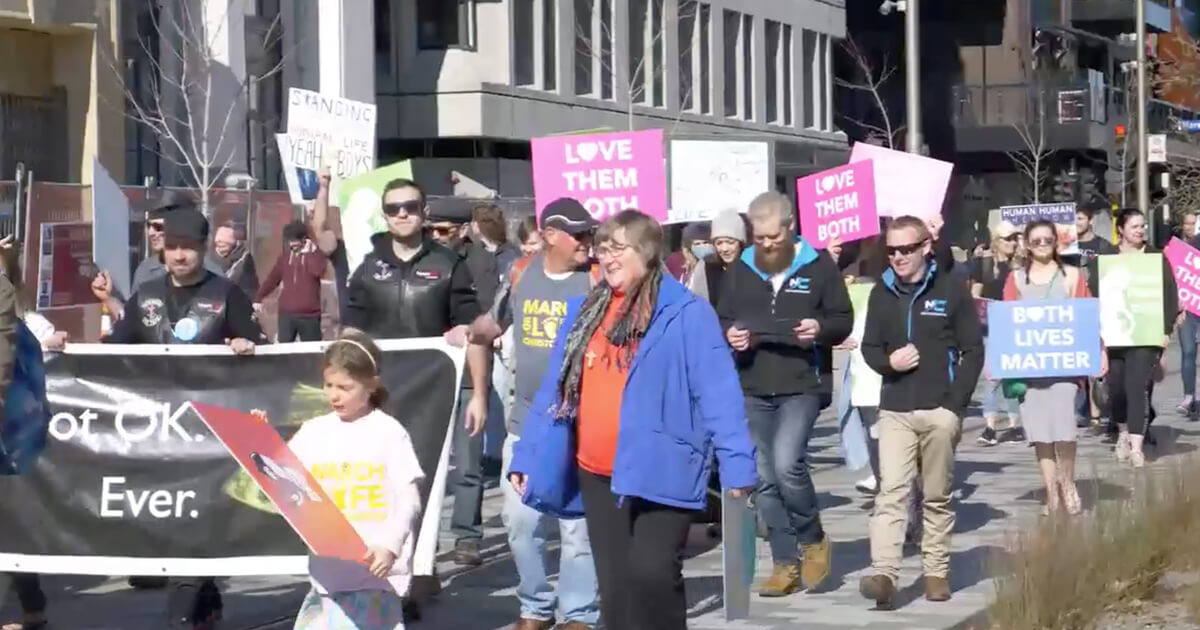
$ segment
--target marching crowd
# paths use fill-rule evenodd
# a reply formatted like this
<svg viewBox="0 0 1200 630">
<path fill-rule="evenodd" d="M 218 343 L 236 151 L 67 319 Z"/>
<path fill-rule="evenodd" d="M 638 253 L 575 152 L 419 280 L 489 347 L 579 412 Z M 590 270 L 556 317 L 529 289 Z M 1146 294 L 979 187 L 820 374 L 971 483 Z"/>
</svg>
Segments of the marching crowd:
<svg viewBox="0 0 1200 630">
<path fill-rule="evenodd" d="M 683 229 L 681 250 L 671 253 L 663 226 L 634 208 L 597 222 L 577 200 L 560 198 L 520 224 L 513 244 L 496 206 L 431 209 L 419 184 L 401 178 L 385 185 L 381 210 L 388 228 L 354 271 L 330 220 L 328 176 L 324 176 L 307 222 L 296 221 L 283 228 L 284 252 L 261 283 L 233 225 L 215 227 L 185 199 L 166 199 L 147 215 L 150 256 L 137 268 L 129 297 L 120 296 L 105 272 L 97 276 L 92 289 L 116 322 L 103 341 L 126 344 L 223 343 L 245 356 L 266 340 L 260 322 L 263 301 L 278 289 L 277 342 L 322 339 L 320 281 L 332 266 L 343 330 L 325 351 L 321 367 L 331 413 L 308 421 L 290 443 L 305 465 L 353 457 L 380 466 L 388 480 L 379 513 L 351 521 L 369 548 L 361 566 L 310 560 L 312 583 L 295 628 L 400 628 L 417 618 L 430 588 L 410 571 L 421 471 L 402 425 L 389 416 L 375 339 L 441 336 L 466 350 L 467 365 L 453 437 L 455 563 L 481 564 L 483 468 L 487 453 L 500 452 L 504 501 L 501 515 L 519 579 L 517 630 L 609 628 L 668 630 L 687 628 L 681 556 L 695 511 L 705 509 L 715 487 L 750 498 L 765 531 L 774 567 L 756 589 L 762 597 L 785 597 L 820 584 L 830 573 L 835 546 L 823 527 L 807 449 L 820 412 L 836 404 L 840 423 L 860 422 L 866 439 L 844 441 L 848 459 L 869 463 L 871 474 L 857 486 L 875 497 L 870 523 L 871 568 L 860 583 L 861 594 L 882 609 L 893 606 L 905 539 L 921 548 L 925 598 L 942 602 L 952 597 L 949 582 L 955 452 L 978 379 L 983 378 L 984 446 L 1007 440 L 1030 442 L 1046 489 L 1045 513 L 1079 514 L 1083 507 L 1074 481 L 1076 433 L 1089 427 L 1112 434 L 1117 459 L 1141 468 L 1154 411 L 1150 401 L 1166 344 L 1106 349 L 1098 378 L 992 380 L 984 369 L 985 326 L 977 299 L 1033 301 L 1098 296 L 1097 257 L 1148 253 L 1145 216 L 1134 208 L 1116 215 L 1117 244 L 1095 235 L 1089 210 L 1077 215 L 1080 255 L 1061 257 L 1055 224 L 995 225 L 989 242 L 967 255 L 942 238 L 941 218 L 885 218 L 879 237 L 817 249 L 799 235 L 794 204 L 783 194 L 765 192 L 744 208 Z M 20 308 L 17 259 L 9 248 L 0 287 L 0 354 L 10 374 L 21 335 L 30 331 L 46 351 L 61 350 L 67 339 L 34 313 Z M 167 608 L 170 627 L 211 628 L 221 616 L 221 595 L 214 579 L 170 579 Z M 1185 412 L 1194 412 L 1196 320 L 1178 310 L 1173 276 L 1164 262 L 1163 331 L 1184 335 Z M 859 357 L 846 369 L 877 373 L 880 384 L 868 399 L 853 400 L 834 381 L 835 350 Z M 45 627 L 45 600 L 34 576 L 15 576 L 25 620 L 5 630 Z M 558 569 L 547 566 L 547 528 L 557 528 L 561 549 Z M 850 299 L 855 285 L 870 285 L 863 316 Z M 160 580 L 130 579 L 140 587 L 165 586 Z"/>
</svg>

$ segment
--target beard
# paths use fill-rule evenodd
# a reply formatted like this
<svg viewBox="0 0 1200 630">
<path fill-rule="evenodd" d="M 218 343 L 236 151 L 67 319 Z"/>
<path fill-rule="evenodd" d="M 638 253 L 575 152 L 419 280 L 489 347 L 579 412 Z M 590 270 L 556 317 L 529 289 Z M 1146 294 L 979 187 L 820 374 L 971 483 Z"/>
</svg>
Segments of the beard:
<svg viewBox="0 0 1200 630">
<path fill-rule="evenodd" d="M 754 258 L 755 266 L 761 271 L 770 275 L 778 274 L 786 270 L 791 264 L 795 254 L 795 242 L 788 240 L 769 251 L 761 247 L 754 248 Z"/>
</svg>

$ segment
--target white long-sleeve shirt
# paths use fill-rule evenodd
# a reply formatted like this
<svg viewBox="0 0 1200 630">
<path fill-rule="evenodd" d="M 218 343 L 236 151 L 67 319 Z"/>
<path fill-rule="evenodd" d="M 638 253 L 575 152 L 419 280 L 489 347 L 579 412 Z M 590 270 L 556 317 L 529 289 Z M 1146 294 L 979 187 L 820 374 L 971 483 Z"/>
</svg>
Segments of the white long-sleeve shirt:
<svg viewBox="0 0 1200 630">
<path fill-rule="evenodd" d="M 415 535 L 415 520 L 420 511 L 419 481 L 424 478 L 409 436 L 398 420 L 376 409 L 369 414 L 352 422 L 343 421 L 333 413 L 307 420 L 289 443 L 291 449 L 346 517 L 367 545 L 386 548 L 397 556 L 387 581 L 373 577 L 363 565 L 353 565 L 334 559 L 310 556 L 309 571 L 315 589 L 321 593 L 373 590 L 392 590 L 401 595 L 406 594 L 411 583 L 411 567 Z"/>
</svg>

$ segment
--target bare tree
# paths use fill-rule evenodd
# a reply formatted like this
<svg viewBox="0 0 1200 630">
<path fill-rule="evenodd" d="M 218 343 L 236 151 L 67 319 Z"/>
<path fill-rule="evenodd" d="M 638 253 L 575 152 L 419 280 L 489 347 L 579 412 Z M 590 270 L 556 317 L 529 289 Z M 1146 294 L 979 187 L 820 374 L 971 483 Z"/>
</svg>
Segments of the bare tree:
<svg viewBox="0 0 1200 630">
<path fill-rule="evenodd" d="M 1024 146 L 1022 150 L 1007 152 L 1017 171 L 1025 177 L 1031 189 L 1030 199 L 1031 203 L 1040 203 L 1042 191 L 1049 176 L 1049 159 L 1054 151 L 1050 147 L 1046 134 L 1047 92 L 1039 81 L 1028 86 L 1025 110 L 1021 120 L 1011 123 L 1012 128 L 1016 131 Z"/>
<path fill-rule="evenodd" d="M 151 27 L 133 42 L 142 52 L 141 57 L 149 66 L 139 78 L 131 80 L 132 60 L 120 61 L 110 58 L 104 60 L 119 82 L 124 98 L 120 108 L 126 116 L 154 136 L 153 151 L 165 161 L 177 167 L 190 185 L 199 190 L 201 207 L 206 215 L 211 214 L 210 193 L 235 167 L 235 155 L 247 145 L 247 130 L 235 123 L 251 113 L 250 95 L 252 82 L 266 80 L 282 70 L 286 54 L 264 72 L 239 78 L 219 58 L 220 41 L 229 34 L 223 30 L 231 12 L 235 20 L 242 16 L 241 0 L 186 0 L 156 1 L 149 11 Z M 276 15 L 266 29 L 261 42 L 246 42 L 247 47 L 261 46 L 263 50 L 271 50 L 282 42 L 281 17 Z M 218 20 L 211 7 L 217 2 L 225 2 L 225 11 Z"/>
<path fill-rule="evenodd" d="M 843 50 L 855 65 L 857 77 L 854 82 L 839 78 L 835 80 L 836 85 L 852 90 L 864 92 L 870 95 L 880 116 L 881 126 L 846 117 L 846 119 L 867 131 L 867 141 L 892 149 L 896 149 L 906 130 L 906 124 L 894 126 L 883 96 L 885 86 L 897 72 L 897 66 L 891 63 L 885 53 L 877 70 L 868 57 L 860 48 L 854 38 L 847 38 L 842 45 Z"/>
<path fill-rule="evenodd" d="M 676 29 L 681 20 L 697 18 L 699 11 L 699 3 L 680 1 L 675 17 L 667 17 L 665 0 L 648 0 L 642 5 L 646 10 L 644 31 L 649 35 L 642 39 L 642 55 L 630 60 L 628 72 L 624 72 L 616 64 L 615 43 L 616 39 L 611 19 L 606 22 L 598 17 L 599 10 L 591 12 L 589 24 L 594 29 L 586 30 L 577 17 L 575 21 L 575 38 L 578 53 L 597 66 L 601 73 L 608 76 L 613 83 L 614 95 L 619 91 L 625 98 L 628 131 L 633 131 L 636 105 L 645 104 L 652 91 L 652 87 L 661 83 L 665 91 L 665 33 L 670 29 Z M 660 18 L 661 28 L 653 29 L 651 15 L 656 13 Z M 685 97 L 693 90 L 689 84 Z M 681 117 L 676 116 L 675 125 Z M 601 77 L 600 84 L 605 82 Z"/>
</svg>

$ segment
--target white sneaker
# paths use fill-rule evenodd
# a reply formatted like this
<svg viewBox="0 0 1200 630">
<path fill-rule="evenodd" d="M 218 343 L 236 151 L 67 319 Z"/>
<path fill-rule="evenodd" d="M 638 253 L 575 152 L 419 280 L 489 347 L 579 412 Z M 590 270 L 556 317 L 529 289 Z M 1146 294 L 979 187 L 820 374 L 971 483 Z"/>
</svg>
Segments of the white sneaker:
<svg viewBox="0 0 1200 630">
<path fill-rule="evenodd" d="M 855 485 L 855 487 L 861 494 L 872 495 L 876 494 L 878 490 L 878 486 L 876 478 L 872 475 L 858 481 Z"/>
</svg>

